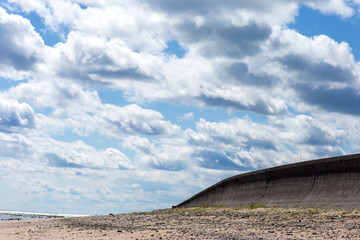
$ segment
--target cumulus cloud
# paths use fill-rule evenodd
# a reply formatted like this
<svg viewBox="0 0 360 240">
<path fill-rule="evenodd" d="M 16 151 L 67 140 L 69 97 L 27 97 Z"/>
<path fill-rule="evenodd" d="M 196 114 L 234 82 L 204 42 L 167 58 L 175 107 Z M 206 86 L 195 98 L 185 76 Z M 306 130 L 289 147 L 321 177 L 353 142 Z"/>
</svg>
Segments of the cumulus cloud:
<svg viewBox="0 0 360 240">
<path fill-rule="evenodd" d="M 28 102 L 40 109 L 51 109 L 51 114 L 45 115 L 39 113 L 39 130 L 46 132 L 60 133 L 68 129 L 80 135 L 90 135 L 96 133 L 112 137 L 118 138 L 124 135 L 138 134 L 143 135 L 163 135 L 170 136 L 176 134 L 180 131 L 180 127 L 164 119 L 161 113 L 157 111 L 143 108 L 135 104 L 131 104 L 123 106 L 119 106 L 111 104 L 103 104 L 97 93 L 93 91 L 87 91 L 83 89 L 77 84 L 58 81 L 49 82 L 41 80 L 21 84 L 12 88 L 8 92 L 3 93 L 4 97 L 15 97 Z M 12 115 L 8 113 L 13 106 L 8 106 L 5 112 L 5 107 L 10 104 L 4 102 L 3 107 L 4 111 L 3 122 L 15 124 L 15 120 L 25 126 L 34 126 L 34 113 L 30 105 L 26 104 L 20 105 L 22 110 L 21 114 L 13 113 Z M 10 115 L 5 119 L 5 114 Z"/>
<path fill-rule="evenodd" d="M 303 159 L 312 159 L 319 155 L 336 155 L 344 153 L 343 147 L 346 143 L 346 132 L 350 131 L 348 123 L 343 123 L 344 127 L 340 130 L 335 123 L 327 126 L 323 124 L 324 119 L 315 119 L 305 114 L 292 117 L 285 117 L 280 119 L 274 116 L 270 118 L 269 124 L 256 123 L 249 117 L 232 119 L 228 122 L 211 122 L 201 119 L 196 126 L 196 130 L 187 129 L 183 135 L 171 138 L 163 138 L 153 142 L 146 138 L 134 136 L 126 138 L 123 143 L 124 147 L 135 152 L 138 160 L 146 166 L 157 169 L 176 171 L 190 170 L 195 167 L 199 169 L 230 171 L 247 171 L 297 161 L 301 152 Z M 303 129 L 297 132 L 296 129 Z"/>
<path fill-rule="evenodd" d="M 30 155 L 32 153 L 29 149 L 29 142 L 27 138 L 23 135 L 19 133 L 12 133 L 4 132 L 0 131 L 0 141 L 2 148 L 0 148 L 0 152 L 1 156 L 0 160 L 6 159 L 7 158 L 11 159 L 12 158 L 22 158 Z"/>
<path fill-rule="evenodd" d="M 337 112 L 345 114 L 360 115 L 360 109 L 356 103 L 360 100 L 360 89 L 355 89 L 350 87 L 340 88 L 331 88 L 324 86 L 313 86 L 306 84 L 296 84 L 295 89 L 298 93 L 301 99 L 308 104 L 317 106 L 327 111 L 332 112 Z"/>
<path fill-rule="evenodd" d="M 152 110 L 148 109 L 144 109 L 135 104 L 131 104 L 123 107 L 118 107 L 111 105 L 105 105 L 105 110 L 101 116 L 109 125 L 113 126 L 117 132 L 130 134 L 153 135 L 173 135 L 180 131 L 180 127 L 168 121 L 163 120 L 163 116 L 159 112 Z"/>
<path fill-rule="evenodd" d="M 143 138 L 136 136 L 132 136 L 126 139 L 125 138 L 124 144 L 123 142 L 124 147 L 141 152 L 147 154 L 151 155 L 155 153 L 154 145 L 150 143 L 150 142 L 147 138 Z"/>
<path fill-rule="evenodd" d="M 81 8 L 78 2 L 67 3 L 72 11 L 77 13 L 73 17 L 79 21 L 69 21 L 58 14 L 63 7 L 56 8 L 57 5 L 66 6 L 60 0 L 47 5 L 42 0 L 35 4 L 27 4 L 21 1 L 16 1 L 17 5 L 28 11 L 35 11 L 46 19 L 49 14 L 56 20 L 44 21 L 50 25 L 56 22 L 68 25 L 73 29 L 67 37 L 66 42 L 56 45 L 46 60 L 59 77 L 79 80 L 83 86 L 109 86 L 118 88 L 124 91 L 128 100 L 140 103 L 144 101 L 171 101 L 246 111 L 252 111 L 263 114 L 284 114 L 287 110 L 285 103 L 288 97 L 281 88 L 288 81 L 294 83 L 294 90 L 300 90 L 296 84 L 305 80 L 320 82 L 326 80 L 343 84 L 344 79 L 354 82 L 358 74 L 351 51 L 346 43 L 338 43 L 325 36 L 308 38 L 288 29 L 280 28 L 275 24 L 286 24 L 299 8 L 296 1 L 281 2 L 282 7 L 293 10 L 285 14 L 277 15 L 281 21 L 273 22 L 260 20 L 255 13 L 263 12 L 265 14 L 276 13 L 278 9 L 260 1 L 249 3 L 237 3 L 230 1 L 220 3 L 211 1 L 206 4 L 190 3 L 182 3 L 155 1 L 135 9 L 136 3 L 125 1 L 121 5 L 111 1 L 108 5 L 97 3 L 88 3 L 88 8 Z M 168 58 L 163 54 L 167 42 L 174 39 L 188 50 L 185 59 Z M 275 88 L 273 92 L 260 94 L 257 90 L 259 86 Z M 318 8 L 324 4 L 321 0 L 313 3 L 304 2 L 311 7 Z M 340 1 L 330 1 L 333 5 L 351 7 L 347 3 Z M 123 21 L 114 21 L 114 16 L 118 17 L 120 12 L 127 19 Z M 188 79 L 183 79 L 184 67 L 189 73 Z M 220 14 L 213 12 L 218 6 L 221 10 Z M 144 47 L 147 42 L 153 42 L 151 47 Z M 122 22 L 129 24 L 134 27 L 125 27 Z M 230 9 L 237 13 L 228 15 Z M 301 48 L 297 47 L 299 42 L 303 43 Z M 243 13 L 244 8 L 250 13 Z M 222 85 L 217 84 L 222 78 Z M 112 29 L 101 26 L 112 26 Z M 239 88 L 239 83 L 245 87 Z M 146 15 L 150 18 L 140 17 Z M 193 5 L 198 7 L 189 8 Z"/>
<path fill-rule="evenodd" d="M 98 150 L 82 141 L 66 142 L 59 141 L 49 138 L 30 137 L 29 140 L 29 145 L 30 151 L 32 151 L 34 155 L 38 156 L 37 163 L 45 164 L 51 167 L 62 168 L 77 168 L 81 169 L 85 168 L 102 169 L 130 169 L 134 167 L 134 164 L 129 160 L 127 156 L 119 150 L 115 148 L 108 148 L 104 150 Z"/>
<path fill-rule="evenodd" d="M 156 62 L 160 62 L 156 57 L 139 53 L 130 48 L 121 38 L 113 38 L 109 39 L 90 34 L 75 32 L 70 32 L 65 43 L 60 43 L 52 50 L 52 54 L 49 58 L 48 61 L 54 64 L 50 67 L 62 78 L 69 78 L 77 80 L 88 86 L 103 86 L 112 85 L 121 89 L 127 82 L 132 83 L 133 81 L 146 82 L 151 82 L 158 76 L 158 72 Z"/>
<path fill-rule="evenodd" d="M 151 168 L 164 170 L 169 171 L 179 171 L 183 170 L 188 167 L 191 161 L 187 160 L 187 158 L 192 150 L 184 143 L 184 139 L 180 138 L 179 137 L 176 141 L 173 137 L 170 144 L 166 143 L 171 140 L 164 137 L 161 141 L 160 146 L 156 146 L 155 144 L 150 142 L 147 138 L 143 138 L 135 136 L 132 136 L 125 139 L 123 143 L 123 146 L 134 151 L 137 155 L 137 158 L 144 164 Z M 176 142 L 176 144 L 173 143 Z"/>
<path fill-rule="evenodd" d="M 343 17 L 348 17 L 352 16 L 355 12 L 351 5 L 357 2 L 355 1 L 334 0 L 330 0 L 325 3 L 322 1 L 307 1 L 307 5 L 315 9 L 317 9 L 326 14 L 333 14 L 331 13 L 337 14 Z"/>
<path fill-rule="evenodd" d="M 31 106 L 26 103 L 19 103 L 19 102 L 15 100 L 3 99 L 0 98 L 0 125 L 2 130 L 6 130 L 7 129 L 11 131 L 12 127 L 31 128 L 35 127 L 35 118 L 34 111 Z"/>
<path fill-rule="evenodd" d="M 74 19 L 78 14 L 79 16 L 81 8 L 78 3 L 69 1 L 57 1 L 37 0 L 32 1 L 14 0 L 9 0 L 7 6 L 11 9 L 19 10 L 19 8 L 24 12 L 30 13 L 31 12 L 35 12 L 43 20 L 45 25 L 53 31 L 61 31 L 61 26 L 65 24 L 72 24 Z M 65 12 L 68 14 L 61 14 Z"/>
<path fill-rule="evenodd" d="M 242 87 L 233 87 L 233 88 L 223 89 L 213 89 L 214 92 L 206 91 L 198 97 L 198 101 L 199 100 L 209 106 L 221 107 L 245 111 L 251 111 L 259 113 L 268 115 L 279 114 L 283 114 L 287 112 L 287 107 L 282 99 L 272 99 L 271 97 L 259 96 L 254 96 L 258 91 L 254 89 L 250 89 Z"/>
<path fill-rule="evenodd" d="M 259 25 L 255 23 L 250 23 L 244 26 L 207 25 L 196 26 L 196 23 L 183 23 L 179 26 L 177 26 L 179 30 L 179 38 L 188 43 L 192 44 L 201 42 L 202 48 L 199 49 L 200 53 L 206 57 L 224 56 L 236 58 L 255 54 L 260 50 L 261 42 L 267 39 L 271 33 L 271 28 L 266 25 Z"/>
<path fill-rule="evenodd" d="M 279 56 L 272 56 L 280 65 L 278 65 L 283 72 L 283 80 L 289 90 L 293 90 L 292 93 L 309 106 L 319 107 L 325 110 L 338 112 L 342 113 L 357 114 L 356 108 L 357 94 L 360 88 L 359 83 L 359 68 L 355 61 L 348 44 L 343 42 L 338 43 L 326 36 L 320 35 L 313 38 L 307 38 L 291 30 L 282 31 L 278 36 L 282 46 L 287 50 L 274 53 Z M 302 105 L 300 103 L 290 104 L 295 107 Z M 302 48 L 298 47 L 297 43 L 302 43 Z"/>
<path fill-rule="evenodd" d="M 338 66 L 334 66 L 329 63 L 323 62 L 319 62 L 315 63 L 310 59 L 306 59 L 302 56 L 299 56 L 290 54 L 280 59 L 279 62 L 283 64 L 289 71 L 293 71 L 297 73 L 296 78 L 297 82 L 321 83 L 332 82 L 338 82 L 349 83 L 356 82 L 356 77 L 352 69 L 344 69 Z"/>
<path fill-rule="evenodd" d="M 256 86 L 257 88 L 262 87 L 271 87 L 276 83 L 276 79 L 274 76 L 263 74 L 257 75 L 259 74 L 254 74 L 250 72 L 249 71 L 247 64 L 242 62 L 236 62 L 231 64 L 228 68 L 228 72 L 231 78 L 233 78 L 235 82 L 233 83 L 238 84 L 243 84 L 249 86 Z"/>
<path fill-rule="evenodd" d="M 38 62 L 42 62 L 44 54 L 44 44 L 42 39 L 39 34 L 35 32 L 34 28 L 31 24 L 30 21 L 20 16 L 6 13 L 6 10 L 0 7 L 0 49 L 1 53 L 0 58 L 0 74 L 5 77 L 14 77 L 17 75 L 15 71 L 24 71 L 22 72 L 33 70 Z"/>
<path fill-rule="evenodd" d="M 276 165 L 290 161 L 296 161 L 297 157 L 296 152 L 302 152 L 309 159 L 320 153 L 330 155 L 334 155 L 342 153 L 341 146 L 345 144 L 345 129 L 338 129 L 336 125 L 326 126 L 320 120 L 304 115 L 300 115 L 293 117 L 287 117 L 283 118 L 271 117 L 269 124 L 263 124 L 257 123 L 247 117 L 241 119 L 237 118 L 231 119 L 228 123 L 220 122 L 222 123 L 211 122 L 201 119 L 197 124 L 196 131 L 189 131 L 187 135 L 188 143 L 194 147 L 193 157 L 199 157 L 201 165 L 216 168 L 221 166 L 220 162 L 224 162 L 224 166 L 234 167 L 233 164 L 237 164 L 238 168 L 242 167 L 256 169 L 261 166 L 272 165 Z M 297 131 L 294 129 L 302 129 L 302 131 Z M 212 149 L 217 149 L 216 153 Z M 339 147 L 332 148 L 334 145 Z"/>
</svg>

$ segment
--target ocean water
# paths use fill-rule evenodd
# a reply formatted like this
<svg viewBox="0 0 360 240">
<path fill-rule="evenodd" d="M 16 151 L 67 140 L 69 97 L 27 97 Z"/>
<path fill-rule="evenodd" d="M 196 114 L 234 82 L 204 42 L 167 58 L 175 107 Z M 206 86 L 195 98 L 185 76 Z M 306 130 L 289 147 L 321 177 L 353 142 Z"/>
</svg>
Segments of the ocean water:
<svg viewBox="0 0 360 240">
<path fill-rule="evenodd" d="M 14 221 L 29 220 L 42 219 L 55 218 L 74 217 L 87 216 L 85 215 L 65 214 L 61 214 L 43 213 L 30 212 L 10 211 L 1 211 L 0 209 L 0 221 Z"/>
</svg>

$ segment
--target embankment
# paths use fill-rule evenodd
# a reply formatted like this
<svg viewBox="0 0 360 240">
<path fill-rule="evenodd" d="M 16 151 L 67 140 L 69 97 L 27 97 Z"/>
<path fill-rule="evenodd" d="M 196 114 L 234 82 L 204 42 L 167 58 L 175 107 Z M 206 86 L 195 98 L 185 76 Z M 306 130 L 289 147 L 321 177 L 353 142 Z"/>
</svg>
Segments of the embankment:
<svg viewBox="0 0 360 240">
<path fill-rule="evenodd" d="M 234 176 L 221 181 L 213 185 L 181 203 L 176 207 L 194 207 L 203 205 L 214 206 L 247 206 L 259 204 L 264 204 L 270 207 L 299 207 L 339 209 L 360 209 L 360 154 L 353 154 L 344 156 L 321 159 L 285 165 L 252 172 L 247 173 Z"/>
</svg>

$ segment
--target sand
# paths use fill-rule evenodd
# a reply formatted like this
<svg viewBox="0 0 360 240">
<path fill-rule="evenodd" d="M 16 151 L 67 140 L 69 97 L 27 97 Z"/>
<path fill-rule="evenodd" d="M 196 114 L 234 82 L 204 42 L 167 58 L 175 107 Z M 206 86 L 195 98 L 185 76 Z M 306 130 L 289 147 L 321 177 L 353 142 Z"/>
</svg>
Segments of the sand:
<svg viewBox="0 0 360 240">
<path fill-rule="evenodd" d="M 360 213 L 354 210 L 350 211 L 333 210 L 258 208 L 254 209 L 242 208 L 193 208 L 191 209 L 177 209 L 161 210 L 150 212 L 87 217 L 5 222 L 0 222 L 0 239 L 8 240 L 17 239 L 49 239 L 53 240 L 62 239 L 360 239 Z"/>
</svg>

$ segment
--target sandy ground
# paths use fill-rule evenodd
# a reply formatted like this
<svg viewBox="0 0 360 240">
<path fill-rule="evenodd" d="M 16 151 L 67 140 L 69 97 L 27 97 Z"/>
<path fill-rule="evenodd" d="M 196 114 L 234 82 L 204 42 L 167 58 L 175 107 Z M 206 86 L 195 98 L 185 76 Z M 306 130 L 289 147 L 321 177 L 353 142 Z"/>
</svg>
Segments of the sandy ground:
<svg viewBox="0 0 360 240">
<path fill-rule="evenodd" d="M 162 210 L 151 212 L 87 217 L 7 222 L 0 222 L 0 240 L 25 239 L 49 239 L 53 240 L 62 239 L 360 239 L 360 211 L 321 210 L 311 209 L 281 209 L 259 208 L 255 209 L 215 208 L 196 208 L 192 209 L 182 209 Z"/>
</svg>

